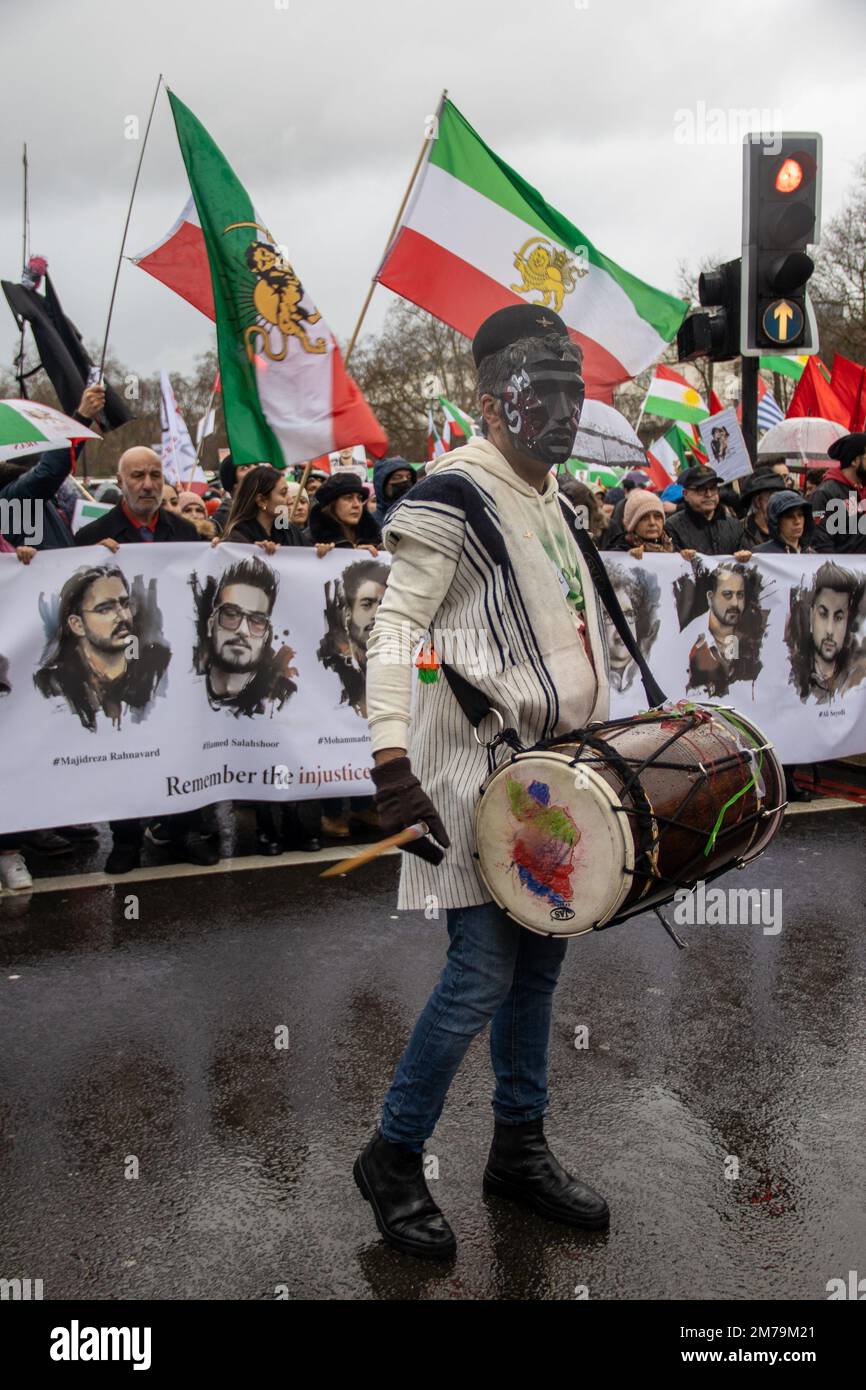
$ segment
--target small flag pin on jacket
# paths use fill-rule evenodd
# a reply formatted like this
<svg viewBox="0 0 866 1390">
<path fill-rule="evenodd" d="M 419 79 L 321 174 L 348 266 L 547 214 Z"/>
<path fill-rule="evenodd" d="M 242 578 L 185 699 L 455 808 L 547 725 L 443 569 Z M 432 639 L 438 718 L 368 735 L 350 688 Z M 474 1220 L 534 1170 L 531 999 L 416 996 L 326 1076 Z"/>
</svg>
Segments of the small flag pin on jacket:
<svg viewBox="0 0 866 1390">
<path fill-rule="evenodd" d="M 427 683 L 434 683 L 438 680 L 440 664 L 431 643 L 423 643 L 415 662 L 420 681 Z"/>
</svg>

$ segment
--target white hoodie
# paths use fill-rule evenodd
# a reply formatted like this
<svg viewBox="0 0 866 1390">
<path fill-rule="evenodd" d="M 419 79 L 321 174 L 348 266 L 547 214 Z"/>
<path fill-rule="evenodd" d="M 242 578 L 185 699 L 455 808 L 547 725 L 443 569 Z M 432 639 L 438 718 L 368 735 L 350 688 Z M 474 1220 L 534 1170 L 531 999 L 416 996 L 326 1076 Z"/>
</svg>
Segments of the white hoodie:
<svg viewBox="0 0 866 1390">
<path fill-rule="evenodd" d="M 432 637 L 435 653 L 484 694 L 528 748 L 541 739 L 608 717 L 607 650 L 600 608 L 590 576 L 562 515 L 556 480 L 549 474 L 540 493 L 523 481 L 489 440 L 475 439 L 429 466 L 427 477 L 391 511 L 383 536 L 394 557 L 386 590 L 368 646 L 367 701 L 373 749 L 406 748 L 415 774 L 437 808 L 452 842 L 441 866 L 434 867 L 411 855 L 403 855 L 399 908 L 472 906 L 492 899 L 476 868 L 474 818 L 480 787 L 488 772 L 487 757 L 442 674 L 434 684 L 418 683 L 412 708 L 412 664 L 418 639 Z M 580 635 L 580 615 L 566 593 L 583 586 L 585 630 L 592 662 Z M 496 730 L 491 718 L 479 730 L 488 740 Z"/>
</svg>

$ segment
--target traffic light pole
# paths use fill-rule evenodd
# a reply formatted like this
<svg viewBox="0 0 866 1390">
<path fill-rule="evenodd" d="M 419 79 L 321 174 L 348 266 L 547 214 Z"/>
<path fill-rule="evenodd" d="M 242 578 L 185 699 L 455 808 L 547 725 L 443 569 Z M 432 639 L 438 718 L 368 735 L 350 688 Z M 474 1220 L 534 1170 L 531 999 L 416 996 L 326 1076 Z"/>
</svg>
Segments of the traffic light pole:
<svg viewBox="0 0 866 1390">
<path fill-rule="evenodd" d="M 741 363 L 742 430 L 747 451 L 754 467 L 757 461 L 757 416 L 759 360 L 757 356 L 742 356 Z"/>
</svg>

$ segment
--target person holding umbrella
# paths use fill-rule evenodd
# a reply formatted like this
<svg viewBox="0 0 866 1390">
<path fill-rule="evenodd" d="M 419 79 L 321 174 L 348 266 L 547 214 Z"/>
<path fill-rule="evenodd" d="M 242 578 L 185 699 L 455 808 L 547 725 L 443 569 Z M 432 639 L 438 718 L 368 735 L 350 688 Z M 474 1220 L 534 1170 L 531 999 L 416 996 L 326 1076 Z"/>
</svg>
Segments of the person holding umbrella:
<svg viewBox="0 0 866 1390">
<path fill-rule="evenodd" d="M 34 465 L 28 456 L 20 460 L 15 457 L 0 460 L 0 505 L 0 524 L 0 531 L 12 546 L 30 545 L 41 550 L 71 547 L 73 543 L 72 533 L 53 500 L 72 469 L 72 450 L 67 444 L 60 448 L 44 451 Z M 99 385 L 85 389 L 73 419 L 84 427 L 89 434 L 105 403 L 105 389 Z M 36 502 L 40 524 L 36 530 L 28 532 L 23 523 L 30 508 L 9 506 L 15 503 Z"/>
</svg>

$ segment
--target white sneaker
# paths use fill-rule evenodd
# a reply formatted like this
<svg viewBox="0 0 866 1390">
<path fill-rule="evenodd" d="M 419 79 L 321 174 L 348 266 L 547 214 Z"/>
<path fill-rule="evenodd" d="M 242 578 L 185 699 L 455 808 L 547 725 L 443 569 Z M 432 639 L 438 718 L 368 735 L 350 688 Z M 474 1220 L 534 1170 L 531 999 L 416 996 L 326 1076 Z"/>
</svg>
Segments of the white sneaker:
<svg viewBox="0 0 866 1390">
<path fill-rule="evenodd" d="M 33 880 L 20 853 L 16 852 L 1 852 L 0 857 L 0 882 L 10 890 L 25 890 L 33 887 Z"/>
</svg>

